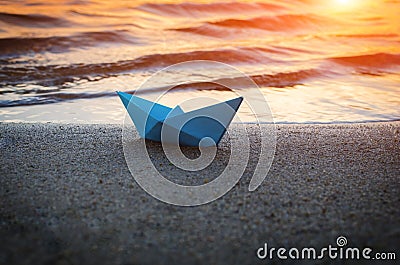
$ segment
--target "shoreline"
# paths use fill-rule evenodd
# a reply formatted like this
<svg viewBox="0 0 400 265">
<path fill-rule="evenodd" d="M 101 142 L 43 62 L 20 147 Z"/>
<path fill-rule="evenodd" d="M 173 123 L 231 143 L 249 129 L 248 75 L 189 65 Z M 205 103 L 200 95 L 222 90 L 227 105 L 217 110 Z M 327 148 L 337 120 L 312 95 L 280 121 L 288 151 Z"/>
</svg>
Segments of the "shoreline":
<svg viewBox="0 0 400 265">
<path fill-rule="evenodd" d="M 267 242 L 270 247 L 323 247 L 335 243 L 338 236 L 346 236 L 350 246 L 362 248 L 367 246 L 382 252 L 396 252 L 400 243 L 400 212 L 398 208 L 400 189 L 400 152 L 398 147 L 400 138 L 400 121 L 389 122 L 338 124 L 277 124 L 277 147 L 274 161 L 267 177 L 254 193 L 247 190 L 252 171 L 257 161 L 257 148 L 252 149 L 248 168 L 237 185 L 223 197 L 211 203 L 196 207 L 177 207 L 157 201 L 140 188 L 130 174 L 125 162 L 121 140 L 121 124 L 0 123 L 1 169 L 1 237 L 0 262 L 8 264 L 57 263 L 64 264 L 95 263 L 118 264 L 169 264 L 174 263 L 197 264 L 265 264 L 268 260 L 257 260 L 255 252 Z M 166 175 L 177 173 L 158 155 L 161 147 L 153 142 L 147 146 Z M 229 150 L 228 142 L 222 141 L 220 158 L 210 171 L 217 172 L 223 167 Z M 194 183 L 202 176 L 188 176 L 187 181 Z M 255 125 L 246 124 L 250 132 L 256 134 Z M 257 139 L 250 139 L 252 147 L 257 147 Z M 333 260 L 323 260 L 329 264 Z"/>
<path fill-rule="evenodd" d="M 273 122 L 276 126 L 285 125 L 354 125 L 363 124 L 396 123 L 400 122 L 400 117 L 395 119 L 381 120 L 367 120 L 345 121 L 316 121 L 294 122 L 289 122 L 285 121 Z M 0 120 L 0 124 L 21 124 L 19 125 L 28 124 L 42 124 L 65 125 L 88 125 L 88 126 L 92 125 L 97 126 L 95 125 L 116 126 L 123 126 L 124 119 L 123 121 L 121 118 L 120 122 L 110 123 L 111 122 L 102 121 L 98 120 L 93 122 L 88 123 L 80 121 L 72 121 L 40 120 L 36 121 L 24 120 L 25 121 L 19 120 L 14 121 L 6 120 L 4 121 Z M 244 121 L 238 122 L 232 121 L 231 124 L 245 124 L 252 125 L 261 124 L 259 125 L 267 124 L 271 124 L 271 123 L 251 121 Z M 125 115 L 127 115 L 125 111 Z"/>
</svg>

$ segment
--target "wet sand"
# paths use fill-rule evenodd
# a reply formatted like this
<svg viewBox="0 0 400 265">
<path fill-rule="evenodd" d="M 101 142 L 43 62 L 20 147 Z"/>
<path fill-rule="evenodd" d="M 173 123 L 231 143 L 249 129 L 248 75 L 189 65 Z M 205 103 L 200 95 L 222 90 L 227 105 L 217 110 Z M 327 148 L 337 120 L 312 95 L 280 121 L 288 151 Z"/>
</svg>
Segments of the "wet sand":
<svg viewBox="0 0 400 265">
<path fill-rule="evenodd" d="M 246 190 L 257 160 L 257 139 L 253 138 L 249 165 L 239 183 L 223 197 L 209 204 L 196 207 L 177 207 L 157 201 L 142 190 L 133 179 L 125 162 L 121 140 L 122 129 L 119 125 L 0 124 L 1 169 L 0 174 L 0 264 L 267 264 L 267 260 L 259 261 L 255 253 L 266 241 L 270 247 L 324 247 L 336 244 L 337 236 L 345 236 L 350 247 L 371 247 L 374 251 L 397 252 L 400 245 L 400 149 L 400 122 L 380 123 L 332 125 L 277 125 L 277 149 L 272 167 L 262 185 L 254 193 Z M 169 175 L 177 172 L 160 154 L 160 145 L 148 142 L 148 148 L 157 167 Z M 225 137 L 209 172 L 217 172 L 224 166 L 229 155 L 229 142 Z M 188 182 L 204 181 L 210 176 L 192 176 L 187 177 Z M 256 125 L 248 125 L 249 132 L 258 132 Z M 332 263 L 326 259 L 320 263 Z M 191 156 L 189 148 L 185 153 Z M 275 257 L 272 263 L 280 261 Z"/>
</svg>

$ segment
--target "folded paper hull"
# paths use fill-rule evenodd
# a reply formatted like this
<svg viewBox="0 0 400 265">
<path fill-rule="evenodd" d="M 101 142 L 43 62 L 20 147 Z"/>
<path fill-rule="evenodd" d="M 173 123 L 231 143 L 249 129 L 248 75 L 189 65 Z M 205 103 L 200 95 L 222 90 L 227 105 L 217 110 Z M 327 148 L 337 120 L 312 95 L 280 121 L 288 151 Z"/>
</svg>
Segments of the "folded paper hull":
<svg viewBox="0 0 400 265">
<path fill-rule="evenodd" d="M 243 99 L 244 98 L 240 97 L 224 102 L 209 106 L 189 112 L 185 112 L 178 106 L 173 109 L 123 92 L 117 92 L 121 99 L 141 137 L 147 139 L 172 144 L 177 144 L 185 146 L 212 146 L 218 144 L 237 111 Z"/>
</svg>

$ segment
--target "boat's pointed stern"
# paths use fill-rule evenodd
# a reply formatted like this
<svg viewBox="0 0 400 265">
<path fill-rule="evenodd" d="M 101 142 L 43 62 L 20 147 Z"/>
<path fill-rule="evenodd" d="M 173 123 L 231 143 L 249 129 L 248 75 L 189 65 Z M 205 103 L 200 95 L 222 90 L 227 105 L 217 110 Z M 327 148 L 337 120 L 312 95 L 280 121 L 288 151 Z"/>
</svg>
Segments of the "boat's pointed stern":
<svg viewBox="0 0 400 265">
<path fill-rule="evenodd" d="M 153 117 L 149 116 L 149 112 L 146 107 L 139 103 L 144 100 L 133 95 L 124 92 L 116 91 L 128 113 L 136 128 L 139 134 L 142 138 L 146 138 L 146 133 L 154 127 L 157 122 Z"/>
<path fill-rule="evenodd" d="M 132 95 L 122 92 L 118 91 L 116 91 L 116 92 L 120 98 L 122 102 L 125 107 L 126 108 L 127 108 L 132 97 Z"/>
<path fill-rule="evenodd" d="M 233 109 L 234 109 L 236 113 L 239 108 L 243 100 L 243 97 L 239 97 L 232 99 L 225 102 L 227 104 Z"/>
<path fill-rule="evenodd" d="M 240 106 L 243 101 L 243 97 L 242 96 L 223 102 L 225 103 L 230 107 L 231 107 L 233 111 L 225 110 L 224 113 L 222 121 L 223 121 L 224 127 L 222 130 L 216 131 L 212 138 L 213 138 L 216 144 L 218 145 L 225 133 L 237 112 Z"/>
</svg>

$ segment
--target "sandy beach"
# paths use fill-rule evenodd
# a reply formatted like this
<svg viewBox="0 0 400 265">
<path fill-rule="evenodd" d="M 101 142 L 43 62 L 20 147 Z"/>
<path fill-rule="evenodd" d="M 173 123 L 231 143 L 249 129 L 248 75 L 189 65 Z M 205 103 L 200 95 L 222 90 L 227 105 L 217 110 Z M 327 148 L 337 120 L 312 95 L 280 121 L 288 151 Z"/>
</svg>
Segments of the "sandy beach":
<svg viewBox="0 0 400 265">
<path fill-rule="evenodd" d="M 279 264 L 284 260 L 277 256 L 278 249 L 314 249 L 319 253 L 330 245 L 340 250 L 370 248 L 376 264 L 379 254 L 395 254 L 379 264 L 394 264 L 400 260 L 400 57 L 400 1 L 350 0 L 304 0 L 288 1 L 266 0 L 189 0 L 81 1 L 20 0 L 0 1 L 0 265 L 22 264 L 149 265 Z M 235 118 L 218 147 L 205 155 L 196 148 L 180 148 L 187 158 L 208 157 L 212 163 L 207 168 L 181 157 L 166 158 L 170 154 L 160 143 L 139 141 L 136 129 L 126 130 L 132 116 L 139 128 L 146 112 L 167 125 L 166 113 L 195 112 L 175 118 L 180 120 L 193 114 L 215 119 L 219 115 L 227 122 L 230 116 L 222 107 L 208 108 L 212 105 L 228 101 L 243 96 L 243 104 L 234 106 Z M 193 142 L 224 129 L 211 123 L 209 119 L 202 119 L 180 131 L 183 140 Z M 370 264 L 372 260 L 346 260 L 325 255 L 323 259 L 286 259 L 287 264 Z M 122 102 L 115 91 L 125 92 L 165 106 L 151 110 L 140 105 L 126 111 L 128 95 Z M 265 245 L 276 251 L 272 258 L 260 259 L 257 254 Z M 174 165 L 175 161 L 195 164 L 196 171 L 184 170 Z M 157 139 L 160 127 L 158 122 L 146 135 Z M 159 201 L 149 194 L 164 198 L 169 204 Z M 204 205 L 193 207 L 173 206 L 178 205 Z M 274 122 L 277 131 L 268 129 Z M 169 181 L 155 177 L 159 173 Z"/>
<path fill-rule="evenodd" d="M 257 148 L 253 148 L 247 170 L 237 185 L 223 197 L 209 204 L 196 207 L 179 207 L 166 204 L 151 197 L 137 185 L 126 166 L 121 143 L 121 125 L 88 125 L 8 123 L 0 124 L 1 167 L 0 214 L 0 264 L 267 264 L 267 260 L 258 260 L 255 251 L 265 243 L 275 247 L 321 247 L 334 244 L 338 236 L 345 236 L 350 247 L 371 247 L 376 251 L 397 252 L 400 245 L 400 153 L 399 148 L 400 122 L 383 123 L 320 125 L 277 125 L 278 134 L 276 155 L 272 167 L 260 188 L 253 192 L 247 190 L 251 174 L 257 161 Z M 148 148 L 154 162 L 168 176 L 176 170 L 158 156 L 161 146 L 149 142 Z M 211 172 L 216 172 L 223 167 L 229 150 L 229 141 L 224 137 Z M 203 176 L 188 176 L 195 181 L 205 181 Z M 325 264 L 343 262 L 326 259 L 318 262 Z M 256 125 L 247 125 L 250 132 L 257 131 Z M 253 138 L 252 146 L 258 146 Z"/>
</svg>

